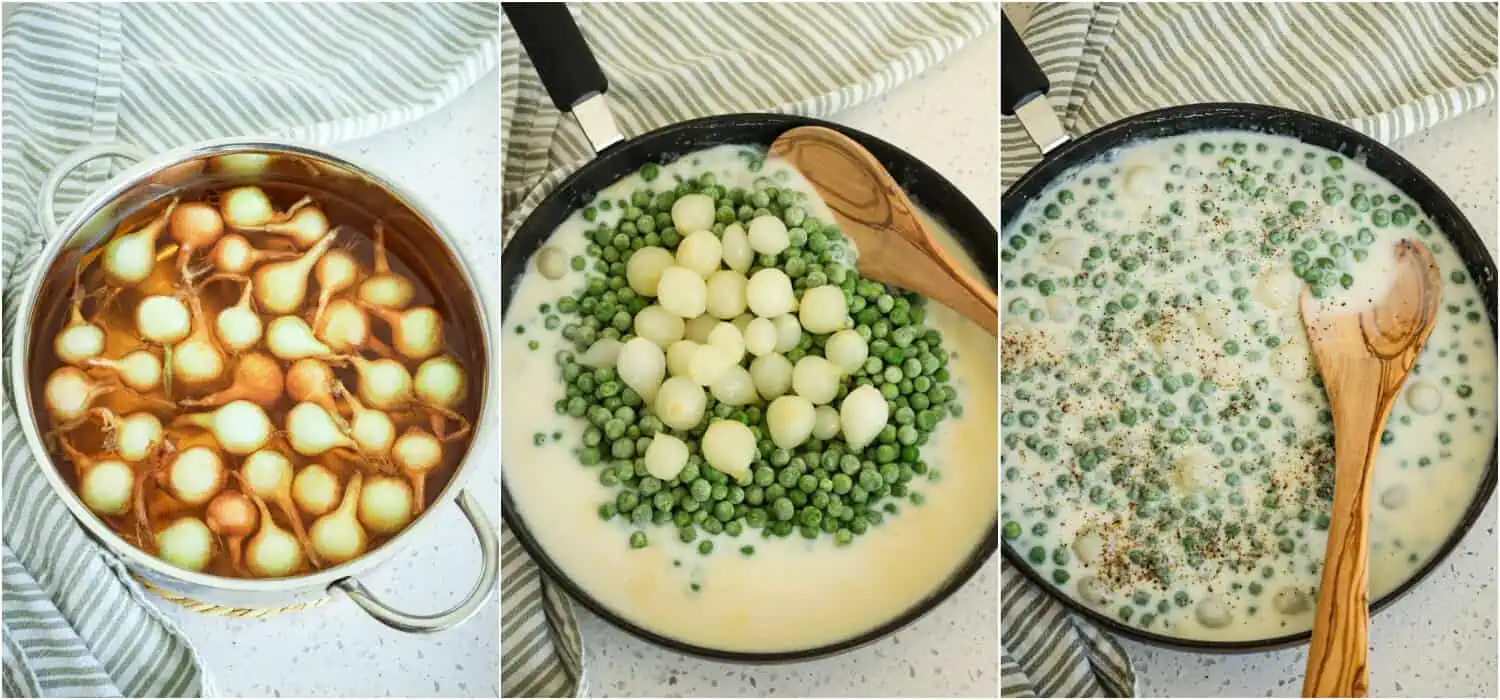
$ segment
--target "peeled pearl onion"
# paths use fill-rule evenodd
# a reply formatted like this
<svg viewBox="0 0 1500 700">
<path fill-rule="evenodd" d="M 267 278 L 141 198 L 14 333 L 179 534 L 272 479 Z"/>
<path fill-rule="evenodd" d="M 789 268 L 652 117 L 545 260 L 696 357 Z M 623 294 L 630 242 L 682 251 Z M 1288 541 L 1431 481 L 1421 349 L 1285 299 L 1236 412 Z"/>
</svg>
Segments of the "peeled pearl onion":
<svg viewBox="0 0 1500 700">
<path fill-rule="evenodd" d="M 668 374 L 673 377 L 686 377 L 690 378 L 693 359 L 700 345 L 692 340 L 683 339 L 675 342 L 668 346 L 666 352 L 666 361 Z"/>
<path fill-rule="evenodd" d="M 840 383 L 839 370 L 824 358 L 816 356 L 805 356 L 794 365 L 792 377 L 792 387 L 794 392 L 815 404 L 826 404 L 832 402 L 836 396 Z"/>
<path fill-rule="evenodd" d="M 694 353 L 689 370 L 689 377 L 700 386 L 710 386 L 725 372 L 731 367 L 736 366 L 737 362 L 731 348 L 710 344 L 699 345 Z"/>
<path fill-rule="evenodd" d="M 794 366 L 783 354 L 771 353 L 757 358 L 751 362 L 749 370 L 758 392 L 763 399 L 772 400 L 787 393 L 791 389 Z"/>
<path fill-rule="evenodd" d="M 846 326 L 848 312 L 843 290 L 839 286 L 825 285 L 806 290 L 802 298 L 799 313 L 801 325 L 812 333 L 821 334 L 831 333 Z"/>
<path fill-rule="evenodd" d="M 711 229 L 715 219 L 716 209 L 714 200 L 706 195 L 697 193 L 682 195 L 674 202 L 671 211 L 671 217 L 675 228 L 684 235 Z"/>
<path fill-rule="evenodd" d="M 674 265 L 662 270 L 657 290 L 659 302 L 663 308 L 685 319 L 692 319 L 705 313 L 707 301 L 707 287 L 703 278 L 691 269 Z"/>
<path fill-rule="evenodd" d="M 1413 411 L 1421 415 L 1430 415 L 1440 410 L 1442 405 L 1442 393 L 1428 381 L 1422 380 L 1410 384 L 1405 391 L 1407 402 Z"/>
<path fill-rule="evenodd" d="M 754 252 L 751 247 L 746 231 L 739 223 L 735 222 L 726 226 L 721 237 L 722 256 L 724 265 L 730 269 L 741 274 L 747 273 L 754 260 Z"/>
<path fill-rule="evenodd" d="M 774 351 L 777 339 L 775 324 L 769 319 L 757 317 L 749 321 L 743 331 L 745 348 L 751 354 L 757 357 L 765 355 Z"/>
<path fill-rule="evenodd" d="M 786 314 L 791 311 L 794 301 L 794 293 L 790 278 L 779 269 L 767 268 L 757 271 L 749 280 L 746 291 L 747 303 L 752 312 L 761 317 L 772 318 Z"/>
<path fill-rule="evenodd" d="M 667 433 L 658 433 L 652 439 L 645 452 L 644 459 L 648 473 L 655 477 L 664 481 L 674 480 L 685 466 L 689 458 L 689 449 L 685 442 Z"/>
<path fill-rule="evenodd" d="M 742 274 L 728 270 L 719 270 L 709 275 L 706 283 L 707 299 L 707 312 L 718 319 L 732 319 L 744 313 L 747 307 L 746 292 L 748 281 Z"/>
<path fill-rule="evenodd" d="M 842 402 L 839 414 L 840 422 L 846 441 L 852 449 L 859 450 L 870 444 L 885 426 L 889 415 L 889 405 L 878 389 L 870 385 L 862 385 L 849 393 Z"/>
<path fill-rule="evenodd" d="M 835 333 L 825 342 L 824 356 L 845 375 L 852 374 L 861 369 L 868 356 L 868 345 L 865 340 L 860 334 L 853 330 L 846 329 Z"/>
<path fill-rule="evenodd" d="M 756 402 L 758 398 L 757 389 L 752 377 L 748 371 L 737 364 L 726 369 L 710 386 L 710 393 L 721 403 L 733 406 L 743 406 Z"/>
<path fill-rule="evenodd" d="M 686 234 L 677 248 L 675 258 L 677 265 L 691 270 L 701 277 L 706 278 L 718 269 L 722 258 L 722 245 L 717 236 L 708 230 L 700 230 Z"/>
<path fill-rule="evenodd" d="M 661 421 L 672 429 L 684 431 L 692 429 L 700 422 L 706 409 L 707 398 L 702 388 L 692 380 L 682 377 L 672 377 L 663 382 L 652 404 L 653 410 Z"/>
<path fill-rule="evenodd" d="M 738 480 L 742 480 L 749 475 L 749 466 L 754 461 L 756 453 L 756 438 L 748 427 L 739 422 L 731 420 L 719 420 L 712 423 L 705 432 L 701 442 L 701 450 L 705 460 L 714 468 Z"/>
<path fill-rule="evenodd" d="M 775 255 L 781 253 L 790 245 L 787 228 L 781 219 L 772 215 L 761 215 L 751 220 L 748 229 L 748 238 L 751 248 L 760 254 Z"/>
<path fill-rule="evenodd" d="M 628 260 L 626 267 L 626 278 L 631 289 L 642 296 L 649 297 L 657 296 L 659 283 L 663 270 L 675 264 L 675 258 L 671 252 L 663 248 L 655 246 L 648 246 L 635 251 Z"/>
<path fill-rule="evenodd" d="M 666 373 L 666 360 L 664 352 L 658 344 L 644 337 L 635 337 L 625 343 L 621 349 L 618 360 L 617 371 L 622 381 L 649 403 L 654 399 Z"/>
<path fill-rule="evenodd" d="M 538 272 L 545 278 L 551 280 L 558 280 L 565 276 L 568 270 L 569 260 L 565 253 L 554 246 L 545 246 L 535 255 L 534 264 Z M 364 297 L 364 285 L 362 285 L 360 296 Z M 367 286 L 373 279 L 365 282 Z"/>
<path fill-rule="evenodd" d="M 668 311 L 660 305 L 651 305 L 637 313 L 634 319 L 634 330 L 636 335 L 647 339 L 664 348 L 683 337 L 685 330 L 685 323 L 682 317 Z"/>
<path fill-rule="evenodd" d="M 739 328 L 733 324 L 721 322 L 711 330 L 708 337 L 707 344 L 727 350 L 734 364 L 738 364 L 743 358 L 745 351 L 745 346 L 743 336 Z"/>
<path fill-rule="evenodd" d="M 624 344 L 613 338 L 601 338 L 593 343 L 578 359 L 579 363 L 585 366 L 593 368 L 612 367 L 617 364 L 620 351 Z"/>
<path fill-rule="evenodd" d="M 841 426 L 839 412 L 830 405 L 816 406 L 815 413 L 815 420 L 813 430 L 813 437 L 820 440 L 830 440 L 838 434 Z"/>
<path fill-rule="evenodd" d="M 794 395 L 784 395 L 773 401 L 767 409 L 766 416 L 772 440 L 777 447 L 790 450 L 795 448 L 806 442 L 813 433 L 816 417 L 816 410 L 812 403 L 802 397 Z"/>
<path fill-rule="evenodd" d="M 777 338 L 774 351 L 778 353 L 787 353 L 796 347 L 800 342 L 802 329 L 797 317 L 790 314 L 785 314 L 771 319 L 777 333 Z"/>
<path fill-rule="evenodd" d="M 706 313 L 697 317 L 689 319 L 685 322 L 684 338 L 692 340 L 700 345 L 708 343 L 708 334 L 718 325 L 719 320 Z"/>
</svg>

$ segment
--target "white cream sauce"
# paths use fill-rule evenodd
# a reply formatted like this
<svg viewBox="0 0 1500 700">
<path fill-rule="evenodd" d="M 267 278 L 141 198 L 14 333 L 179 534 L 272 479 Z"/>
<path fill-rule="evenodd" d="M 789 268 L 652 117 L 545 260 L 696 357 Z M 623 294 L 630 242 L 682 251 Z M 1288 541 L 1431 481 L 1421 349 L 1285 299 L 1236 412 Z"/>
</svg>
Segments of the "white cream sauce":
<svg viewBox="0 0 1500 700">
<path fill-rule="evenodd" d="M 596 508 L 616 491 L 599 483 L 597 468 L 584 468 L 569 449 L 580 441 L 585 421 L 555 414 L 552 405 L 566 393 L 554 357 L 564 344 L 557 332 L 543 332 L 538 306 L 576 292 L 584 273 L 574 272 L 554 282 L 528 268 L 505 314 L 502 348 L 502 476 L 526 525 L 561 569 L 599 602 L 641 628 L 695 645 L 744 652 L 769 652 L 811 648 L 856 636 L 896 617 L 942 585 L 971 552 L 996 515 L 996 340 L 948 309 L 929 303 L 927 324 L 941 333 L 952 357 L 948 366 L 965 413 L 942 422 L 921 456 L 942 474 L 936 482 L 919 476 L 911 485 L 927 498 L 922 506 L 900 503 L 900 512 L 845 547 L 836 547 L 830 537 L 766 539 L 750 529 L 737 538 L 718 534 L 712 555 L 699 555 L 694 544 L 681 544 L 672 525 L 645 526 L 651 546 L 632 550 L 625 540 L 633 526 L 599 519 Z M 748 171 L 740 147 L 720 147 L 690 154 L 662 168 L 661 179 L 712 171 L 722 186 L 750 186 L 756 177 L 786 177 L 779 185 L 812 191 L 789 166 L 768 160 L 760 174 Z M 584 231 L 593 225 L 576 212 L 547 241 L 571 257 L 586 250 Z M 626 198 L 647 183 L 635 173 L 599 194 L 606 199 Z M 563 439 L 535 445 L 533 435 L 561 430 Z M 962 248 L 944 231 L 943 247 L 962 258 Z M 811 212 L 826 222 L 833 221 L 826 211 Z M 745 544 L 756 548 L 750 557 L 739 552 Z M 529 329 L 523 336 L 513 332 L 518 323 Z"/>
<path fill-rule="evenodd" d="M 1197 639 L 1254 640 L 1309 630 L 1325 546 L 1332 454 L 1325 400 L 1298 316 L 1299 266 L 1323 288 L 1325 305 L 1356 311 L 1386 294 L 1397 240 L 1419 239 L 1434 253 L 1444 284 L 1438 324 L 1390 418 L 1372 486 L 1370 594 L 1375 599 L 1405 582 L 1450 535 L 1471 502 L 1495 443 L 1496 351 L 1478 288 L 1453 247 L 1407 197 L 1358 162 L 1291 139 L 1247 132 L 1208 132 L 1133 144 L 1071 171 L 1039 195 L 1005 230 L 1002 260 L 1004 351 L 1002 534 L 1042 575 L 1106 614 L 1157 633 Z"/>
</svg>

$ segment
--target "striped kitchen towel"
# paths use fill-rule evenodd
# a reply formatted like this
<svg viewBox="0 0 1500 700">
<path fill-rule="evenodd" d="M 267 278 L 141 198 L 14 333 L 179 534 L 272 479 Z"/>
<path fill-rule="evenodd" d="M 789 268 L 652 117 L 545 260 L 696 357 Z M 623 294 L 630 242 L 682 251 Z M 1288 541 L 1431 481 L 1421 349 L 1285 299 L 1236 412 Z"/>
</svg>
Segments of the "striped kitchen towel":
<svg viewBox="0 0 1500 700">
<path fill-rule="evenodd" d="M 616 121 L 627 135 L 695 117 L 736 112 L 773 112 L 828 117 L 877 96 L 939 62 L 995 24 L 996 7 L 980 3 L 902 4 L 855 4 L 683 3 L 679 4 L 591 4 L 574 7 L 575 17 L 610 81 L 609 96 Z M 502 690 L 504 697 L 583 696 L 588 691 L 581 640 L 570 602 L 543 577 L 508 530 L 502 529 Z M 593 155 L 578 126 L 551 105 L 518 41 L 502 19 L 501 73 L 504 235 L 508 238 L 534 206 L 566 176 Z"/>
<path fill-rule="evenodd" d="M 1242 101 L 1285 106 L 1335 119 L 1387 143 L 1492 102 L 1496 94 L 1496 7 L 1495 3 L 1181 4 L 1062 3 L 1041 5 L 1019 32 L 1052 82 L 1051 103 L 1070 133 L 1080 134 L 1133 114 L 1179 104 L 1219 101 Z M 1006 562 L 1002 566 L 1002 697 L 1116 696 L 1134 694 L 1135 676 L 1120 645 L 1040 592 Z M 1041 155 L 1015 119 L 1002 120 L 1002 187 L 1007 187 L 1038 161 Z"/>
<path fill-rule="evenodd" d="M 39 186 L 51 167 L 73 150 L 92 143 L 127 142 L 152 153 L 207 138 L 270 134 L 317 145 L 358 138 L 426 115 L 494 73 L 498 40 L 498 7 L 494 4 L 32 4 L 6 7 L 3 39 L 4 161 L 0 229 L 3 233 L 5 371 L 14 337 L 17 297 L 46 238 L 37 211 Z M 8 398 L 3 404 L 3 685 L 5 696 L 97 697 L 102 696 L 178 697 L 209 694 L 213 688 L 190 641 L 151 602 L 121 564 L 88 537 L 49 488 L 20 431 L 17 409 Z M 64 215 L 113 173 L 101 161 L 76 173 L 59 196 L 59 212 Z"/>
</svg>

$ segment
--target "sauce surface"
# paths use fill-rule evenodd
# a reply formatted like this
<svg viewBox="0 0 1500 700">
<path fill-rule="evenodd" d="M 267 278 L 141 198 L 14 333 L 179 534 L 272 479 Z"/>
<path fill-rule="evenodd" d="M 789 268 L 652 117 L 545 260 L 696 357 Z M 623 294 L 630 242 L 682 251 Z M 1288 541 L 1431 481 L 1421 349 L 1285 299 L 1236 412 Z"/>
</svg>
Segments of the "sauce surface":
<svg viewBox="0 0 1500 700">
<path fill-rule="evenodd" d="M 1304 287 L 1324 304 L 1354 312 L 1385 294 L 1395 243 L 1405 238 L 1424 242 L 1441 269 L 1443 287 L 1439 321 L 1391 414 L 1381 444 L 1372 490 L 1370 594 L 1375 599 L 1403 583 L 1436 552 L 1469 506 L 1495 444 L 1495 348 L 1479 291 L 1454 248 L 1408 197 L 1358 162 L 1286 137 L 1224 130 L 1130 144 L 1064 174 L 1006 226 L 1002 249 L 1003 535 L 1030 564 L 1069 595 L 1125 623 L 1164 635 L 1207 640 L 1254 640 L 1309 630 L 1325 547 L 1333 480 L 1332 418 L 1301 326 L 1297 300 Z"/>
<path fill-rule="evenodd" d="M 700 646 L 743 652 L 769 652 L 809 648 L 850 638 L 886 622 L 934 591 L 961 565 L 995 517 L 996 396 L 995 339 L 937 303 L 927 305 L 927 325 L 941 333 L 951 356 L 948 367 L 964 413 L 944 420 L 920 454 L 939 476 L 921 476 L 911 484 L 926 497 L 923 506 L 901 503 L 899 512 L 846 546 L 836 546 L 831 538 L 763 538 L 748 530 L 738 537 L 715 535 L 716 549 L 708 556 L 679 541 L 671 524 L 645 526 L 651 545 L 633 550 L 624 539 L 633 526 L 600 519 L 597 506 L 614 495 L 574 453 L 587 423 L 551 410 L 566 391 L 553 356 L 567 344 L 557 332 L 533 332 L 545 326 L 539 306 L 578 289 L 585 273 L 570 270 L 563 278 L 551 281 L 529 266 L 507 309 L 502 342 L 502 454 L 505 482 L 524 521 L 551 558 L 583 589 L 624 618 L 652 632 Z M 808 194 L 813 216 L 833 221 L 806 183 L 788 166 L 768 159 L 759 173 L 747 170 L 746 148 L 725 146 L 693 153 L 662 167 L 658 178 L 713 173 L 724 187 L 748 186 L 759 176 Z M 595 222 L 576 212 L 547 241 L 570 257 L 585 254 L 587 229 L 618 214 L 596 210 Z M 600 192 L 600 199 L 620 199 L 647 185 L 637 173 Z M 961 247 L 944 233 L 944 248 L 961 255 Z M 561 436 L 537 444 L 536 433 Z M 741 554 L 741 546 L 754 546 L 753 557 Z"/>
</svg>

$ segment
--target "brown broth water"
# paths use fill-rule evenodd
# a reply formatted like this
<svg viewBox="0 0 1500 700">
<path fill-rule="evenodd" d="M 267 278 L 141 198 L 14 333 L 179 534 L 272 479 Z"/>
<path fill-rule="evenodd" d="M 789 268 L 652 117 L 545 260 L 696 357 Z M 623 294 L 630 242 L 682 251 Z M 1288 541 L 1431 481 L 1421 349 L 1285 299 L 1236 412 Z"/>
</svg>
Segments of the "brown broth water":
<svg viewBox="0 0 1500 700">
<path fill-rule="evenodd" d="M 162 349 L 139 339 L 134 312 L 141 300 L 153 294 L 172 295 L 181 288 L 177 256 L 161 253 L 174 243 L 168 226 L 157 239 L 158 259 L 151 276 L 136 286 L 122 289 L 101 309 L 107 288 L 100 257 L 92 254 L 120 235 L 137 230 L 164 211 L 170 198 L 163 197 L 120 217 L 110 236 L 85 251 L 70 250 L 54 266 L 38 300 L 32 337 L 30 383 L 34 409 L 52 459 L 71 488 L 78 492 L 80 471 L 62 448 L 42 398 L 47 377 L 66 364 L 57 356 L 52 341 L 70 320 L 72 278 L 81 259 L 87 263 L 78 284 L 87 298 L 82 308 L 85 319 L 105 329 L 104 358 L 115 358 L 144 347 L 162 360 Z M 443 320 L 441 351 L 458 362 L 466 376 L 467 394 L 456 411 L 471 422 L 480 414 L 485 349 L 472 299 L 462 283 L 440 282 L 442 264 L 435 255 L 418 253 L 427 237 L 407 227 L 420 226 L 410 217 L 380 216 L 339 195 L 304 184 L 260 183 L 278 213 L 309 196 L 328 218 L 330 230 L 341 229 L 332 247 L 349 253 L 362 266 L 361 280 L 373 269 L 377 253 L 373 230 L 377 219 L 384 222 L 386 255 L 391 271 L 411 280 L 416 293 L 407 308 L 431 305 Z M 154 532 L 186 514 L 204 520 L 206 505 L 191 506 L 178 500 L 148 477 L 145 504 L 149 527 L 140 524 L 133 508 L 123 516 L 97 515 L 130 544 L 155 556 Z M 291 460 L 294 475 L 310 464 L 320 464 L 339 476 L 339 498 L 355 471 L 406 478 L 389 464 L 381 471 L 351 453 L 304 457 L 291 448 L 284 433 L 287 415 L 296 402 L 284 391 L 272 406 L 262 406 L 276 431 L 264 449 L 274 449 Z M 205 428 L 171 425 L 178 414 L 213 410 L 217 406 L 165 409 L 127 392 L 112 392 L 92 403 L 121 417 L 146 410 L 162 421 L 166 441 L 174 444 L 177 454 L 193 446 L 218 447 L 215 438 Z M 438 499 L 471 446 L 474 425 L 465 437 L 443 442 L 443 461 L 425 476 L 424 510 Z M 208 322 L 239 300 L 244 284 L 221 279 L 201 285 L 197 293 Z M 108 436 L 99 420 L 91 420 L 65 434 L 75 451 L 100 459 L 110 458 Z M 173 399 L 199 398 L 232 386 L 237 357 L 222 346 L 225 362 L 221 378 L 195 386 L 173 383 Z M 248 569 L 234 566 L 223 538 L 216 536 L 214 554 L 204 573 L 233 577 L 249 577 Z M 181 204 L 204 201 L 216 206 L 225 185 L 208 181 L 173 193 Z M 237 231 L 226 224 L 224 234 L 240 233 L 257 249 L 297 251 L 289 238 L 275 234 Z M 427 411 L 391 412 L 398 437 L 411 425 L 432 432 L 435 427 Z M 296 314 L 309 322 L 321 290 L 314 273 L 310 273 L 306 295 Z M 218 450 L 229 475 L 223 490 L 246 491 L 235 475 L 245 459 Z M 351 394 L 357 392 L 358 376 L 351 364 L 326 363 Z M 393 348 L 392 329 L 381 319 L 368 318 L 369 336 Z M 368 553 L 401 533 L 381 535 L 366 528 Z M 273 503 L 266 504 L 277 526 L 295 532 L 285 513 Z M 208 249 L 193 251 L 192 269 L 209 268 Z M 130 465 L 138 478 L 151 467 L 151 458 Z M 413 376 L 420 363 L 392 353 Z M 299 512 L 304 531 L 320 516 Z M 367 344 L 358 353 L 372 360 L 382 357 Z M 352 298 L 358 283 L 331 298 Z M 458 428 L 456 420 L 443 420 L 445 434 Z M 252 350 L 268 356 L 264 336 Z M 284 374 L 293 362 L 275 359 Z M 347 418 L 348 406 L 341 398 L 335 402 Z M 264 325 L 275 315 L 257 311 Z M 92 378 L 108 377 L 109 373 L 91 369 Z M 299 574 L 314 567 L 308 559 Z M 247 275 L 270 261 L 257 264 Z"/>
</svg>

